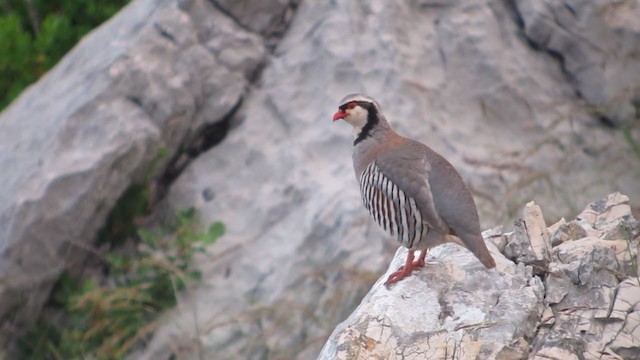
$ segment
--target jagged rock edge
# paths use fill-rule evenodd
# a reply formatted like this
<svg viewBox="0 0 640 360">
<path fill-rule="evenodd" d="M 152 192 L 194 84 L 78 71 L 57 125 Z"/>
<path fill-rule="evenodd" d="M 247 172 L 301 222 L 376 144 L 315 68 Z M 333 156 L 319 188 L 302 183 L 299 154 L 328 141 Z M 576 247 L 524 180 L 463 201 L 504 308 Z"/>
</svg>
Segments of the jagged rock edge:
<svg viewBox="0 0 640 360">
<path fill-rule="evenodd" d="M 548 49 L 543 48 L 526 34 L 524 19 L 521 14 L 516 0 L 508 0 L 505 7 L 512 13 L 515 24 L 518 29 L 518 35 L 528 47 L 537 52 L 547 54 L 557 62 L 560 70 L 568 83 L 574 91 L 574 93 L 578 98 L 582 99 L 580 92 L 573 86 L 572 75 L 566 70 L 564 56 L 558 52 Z"/>
<path fill-rule="evenodd" d="M 286 20 L 286 11 L 282 17 L 283 23 L 282 31 L 271 34 L 262 34 L 251 29 L 241 23 L 239 19 L 215 0 L 209 0 L 210 4 L 223 15 L 227 17 L 237 26 L 247 32 L 263 38 L 267 52 L 264 58 L 246 78 L 247 84 L 244 92 L 228 113 L 219 118 L 208 122 L 192 135 L 187 137 L 164 167 L 162 171 L 155 176 L 154 187 L 155 191 L 150 202 L 154 205 L 163 199 L 171 185 L 188 166 L 192 162 L 202 153 L 218 145 L 234 128 L 233 123 L 244 102 L 251 92 L 251 88 L 259 84 L 263 70 L 265 69 L 279 42 L 284 37 L 291 24 L 301 1 L 289 0 L 289 8 L 293 13 L 290 18 Z M 157 24 L 153 24 L 160 36 L 164 37 L 171 41 L 176 42 L 172 34 Z M 127 98 L 140 108 L 144 109 L 139 100 Z M 149 210 L 152 214 L 155 207 L 151 206 Z M 186 156 L 186 161 L 181 160 Z"/>
<path fill-rule="evenodd" d="M 560 53 L 551 49 L 541 47 L 532 39 L 528 36 L 525 30 L 524 20 L 519 10 L 516 0 L 509 0 L 506 4 L 506 8 L 513 14 L 515 23 L 518 29 L 518 35 L 522 38 L 523 42 L 533 50 L 540 53 L 544 53 L 548 55 L 558 63 L 559 68 L 567 83 L 571 88 L 576 97 L 582 102 L 586 102 L 580 90 L 576 88 L 574 78 L 566 68 L 564 56 Z M 605 114 L 592 114 L 600 123 L 608 128 L 616 128 L 618 124 L 613 121 Z"/>
</svg>

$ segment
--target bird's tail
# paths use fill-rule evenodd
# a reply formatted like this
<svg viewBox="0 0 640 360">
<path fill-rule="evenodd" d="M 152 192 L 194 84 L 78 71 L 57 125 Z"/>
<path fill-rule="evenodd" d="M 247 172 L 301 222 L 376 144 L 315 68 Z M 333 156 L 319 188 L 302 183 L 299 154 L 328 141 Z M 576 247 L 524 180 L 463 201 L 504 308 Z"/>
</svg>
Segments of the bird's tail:
<svg viewBox="0 0 640 360">
<path fill-rule="evenodd" d="M 468 241 L 463 241 L 460 237 L 453 235 L 446 235 L 446 241 L 455 243 L 462 246 L 466 248 L 474 254 L 486 268 L 490 269 L 495 267 L 496 265 L 495 261 L 492 256 L 485 244 L 482 236 L 478 234 L 479 235 L 468 235 L 465 237 Z"/>
</svg>

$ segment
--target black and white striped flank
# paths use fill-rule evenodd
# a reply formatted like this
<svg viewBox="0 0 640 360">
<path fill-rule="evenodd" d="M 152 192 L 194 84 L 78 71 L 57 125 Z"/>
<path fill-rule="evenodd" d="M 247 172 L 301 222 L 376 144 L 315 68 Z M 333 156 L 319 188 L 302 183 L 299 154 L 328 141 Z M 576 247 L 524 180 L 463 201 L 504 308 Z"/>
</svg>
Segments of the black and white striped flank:
<svg viewBox="0 0 640 360">
<path fill-rule="evenodd" d="M 423 223 L 421 214 L 413 198 L 407 196 L 404 191 L 399 188 L 384 175 L 374 161 L 366 169 L 363 173 L 360 179 L 360 186 L 362 198 L 365 206 L 376 222 L 386 231 L 403 245 L 409 248 L 413 247 L 424 236 L 428 233 L 429 229 L 426 223 Z"/>
</svg>

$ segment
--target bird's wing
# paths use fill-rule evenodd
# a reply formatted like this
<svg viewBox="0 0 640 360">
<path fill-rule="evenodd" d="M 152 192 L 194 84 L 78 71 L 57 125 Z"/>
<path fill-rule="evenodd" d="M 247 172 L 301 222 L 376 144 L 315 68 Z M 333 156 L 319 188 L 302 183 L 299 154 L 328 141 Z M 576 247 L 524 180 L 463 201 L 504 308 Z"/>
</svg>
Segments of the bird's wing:
<svg viewBox="0 0 640 360">
<path fill-rule="evenodd" d="M 464 246 L 468 249 L 488 268 L 495 267 L 495 262 L 487 248 L 482 237 L 478 214 L 472 195 L 461 176 L 448 161 L 427 146 L 421 144 L 427 161 L 430 165 L 428 176 L 434 206 L 440 216 L 449 228 L 449 233 L 458 237 Z"/>
<path fill-rule="evenodd" d="M 438 230 L 444 233 L 448 233 L 448 227 L 443 218 L 439 215 L 433 199 L 431 186 L 429 181 L 430 171 L 430 167 L 424 152 L 420 147 L 410 143 L 407 143 L 380 154 L 375 162 L 381 173 L 386 177 L 409 197 L 414 200 L 422 218 L 422 222 L 427 224 L 430 228 Z"/>
</svg>

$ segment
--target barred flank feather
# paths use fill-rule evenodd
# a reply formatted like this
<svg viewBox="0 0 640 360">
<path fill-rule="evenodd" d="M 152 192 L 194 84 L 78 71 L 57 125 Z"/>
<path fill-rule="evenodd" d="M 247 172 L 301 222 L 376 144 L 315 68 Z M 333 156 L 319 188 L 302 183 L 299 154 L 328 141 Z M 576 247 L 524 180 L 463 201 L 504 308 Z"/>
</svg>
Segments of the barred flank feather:
<svg viewBox="0 0 640 360">
<path fill-rule="evenodd" d="M 421 238 L 427 234 L 429 230 L 428 226 L 423 222 L 421 214 L 414 199 L 406 195 L 404 191 L 400 189 L 382 173 L 374 161 L 366 169 L 362 175 L 360 181 L 361 194 L 363 202 L 370 214 L 379 225 L 399 242 L 406 247 L 410 248 L 419 242 Z"/>
</svg>

